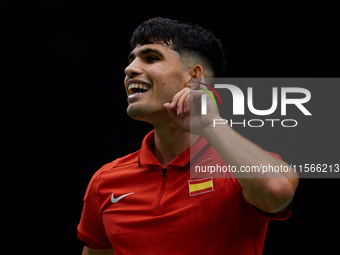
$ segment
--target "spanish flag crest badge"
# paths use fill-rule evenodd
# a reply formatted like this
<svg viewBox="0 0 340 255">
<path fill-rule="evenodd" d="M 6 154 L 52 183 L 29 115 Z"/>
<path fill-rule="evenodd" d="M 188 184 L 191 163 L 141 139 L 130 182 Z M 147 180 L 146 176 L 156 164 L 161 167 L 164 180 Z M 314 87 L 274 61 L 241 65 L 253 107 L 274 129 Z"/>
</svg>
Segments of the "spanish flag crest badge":
<svg viewBox="0 0 340 255">
<path fill-rule="evenodd" d="M 189 195 L 192 196 L 214 191 L 213 182 L 213 178 L 211 177 L 207 177 L 209 178 L 199 179 L 190 180 L 188 181 L 189 189 Z"/>
</svg>

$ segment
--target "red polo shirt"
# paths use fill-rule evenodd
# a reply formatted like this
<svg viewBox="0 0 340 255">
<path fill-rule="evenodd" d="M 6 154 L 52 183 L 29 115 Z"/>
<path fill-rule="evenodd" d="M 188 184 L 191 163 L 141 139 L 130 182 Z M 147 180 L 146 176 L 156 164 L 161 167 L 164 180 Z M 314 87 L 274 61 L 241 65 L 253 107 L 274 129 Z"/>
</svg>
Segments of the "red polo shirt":
<svg viewBox="0 0 340 255">
<path fill-rule="evenodd" d="M 144 138 L 141 149 L 136 152 L 105 165 L 94 174 L 88 186 L 84 199 L 84 206 L 80 222 L 78 226 L 78 238 L 93 249 L 102 249 L 113 248 L 115 254 L 233 254 L 241 255 L 262 254 L 265 236 L 269 220 L 283 220 L 289 217 L 291 211 L 289 207 L 278 213 L 272 214 L 262 213 L 249 204 L 242 195 L 242 189 L 235 178 L 207 178 L 202 180 L 190 179 L 190 158 L 198 162 L 208 160 L 217 164 L 224 164 L 222 160 L 213 147 L 209 145 L 205 139 L 199 138 L 195 144 L 195 152 L 190 154 L 190 148 L 178 156 L 164 168 L 160 164 L 152 152 L 154 145 L 154 132 L 152 131 Z"/>
</svg>

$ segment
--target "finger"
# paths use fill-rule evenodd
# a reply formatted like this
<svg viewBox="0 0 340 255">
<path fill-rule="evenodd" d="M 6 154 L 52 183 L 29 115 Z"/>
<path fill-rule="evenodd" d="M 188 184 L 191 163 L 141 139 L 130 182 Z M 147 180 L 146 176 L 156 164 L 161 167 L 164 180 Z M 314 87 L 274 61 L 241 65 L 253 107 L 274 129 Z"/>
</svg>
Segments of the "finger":
<svg viewBox="0 0 340 255">
<path fill-rule="evenodd" d="M 191 78 L 190 83 L 190 89 L 195 90 L 199 87 L 200 83 L 196 81 L 199 81 L 195 78 Z"/>
<path fill-rule="evenodd" d="M 195 107 L 196 107 L 194 102 L 192 101 L 191 100 L 192 97 L 190 97 L 189 100 L 190 110 L 189 114 L 193 115 L 194 113 L 195 115 L 196 111 Z"/>
<path fill-rule="evenodd" d="M 190 115 L 191 108 L 190 105 L 190 93 L 188 93 L 184 101 L 184 108 L 183 115 L 186 116 Z"/>
<path fill-rule="evenodd" d="M 202 94 L 206 93 L 205 91 L 201 90 L 191 90 L 190 93 L 191 94 L 190 101 L 191 102 L 199 101 L 201 97 Z"/>
<path fill-rule="evenodd" d="M 186 89 L 182 89 L 182 90 L 175 94 L 175 95 L 172 100 L 171 107 L 172 109 L 176 109 L 178 108 L 177 104 L 178 106 L 178 102 L 180 98 L 186 91 Z"/>
<path fill-rule="evenodd" d="M 206 100 L 207 100 L 207 104 L 210 105 L 214 99 L 212 99 L 210 95 L 211 95 L 212 92 L 208 90 L 202 90 L 201 89 L 197 90 L 191 91 L 190 102 L 190 114 L 194 114 L 194 112 L 199 114 L 201 112 L 202 106 L 202 102 L 201 104 L 203 94 L 207 95 Z"/>
<path fill-rule="evenodd" d="M 191 78 L 190 83 L 190 89 L 195 90 L 197 90 L 199 87 L 206 88 L 205 84 L 206 84 L 204 79 L 200 78 Z"/>
<path fill-rule="evenodd" d="M 197 88 L 195 89 L 203 88 L 204 89 L 208 89 L 206 85 L 207 84 L 201 81 L 200 81 L 195 82 L 197 83 Z"/>
<path fill-rule="evenodd" d="M 188 89 L 183 92 L 185 93 L 182 93 L 177 103 L 177 113 L 178 115 L 182 115 L 184 112 L 185 101 L 188 95 L 190 95 L 190 90 Z"/>
</svg>

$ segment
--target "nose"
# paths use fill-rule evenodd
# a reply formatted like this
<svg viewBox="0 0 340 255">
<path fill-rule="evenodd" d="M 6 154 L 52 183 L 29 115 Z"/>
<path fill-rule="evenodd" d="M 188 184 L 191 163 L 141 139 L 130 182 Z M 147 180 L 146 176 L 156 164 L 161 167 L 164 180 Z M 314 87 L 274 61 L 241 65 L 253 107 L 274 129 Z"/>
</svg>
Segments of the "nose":
<svg viewBox="0 0 340 255">
<path fill-rule="evenodd" d="M 125 73 L 128 77 L 132 78 L 142 73 L 142 69 L 140 68 L 138 63 L 138 59 L 137 58 L 133 60 L 125 69 Z"/>
</svg>

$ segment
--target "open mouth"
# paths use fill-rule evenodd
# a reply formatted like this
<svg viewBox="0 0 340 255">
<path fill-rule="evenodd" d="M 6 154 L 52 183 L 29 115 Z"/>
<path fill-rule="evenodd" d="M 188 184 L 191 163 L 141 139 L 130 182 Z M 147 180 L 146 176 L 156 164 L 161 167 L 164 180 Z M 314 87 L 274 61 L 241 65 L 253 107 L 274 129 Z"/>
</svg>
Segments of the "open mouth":
<svg viewBox="0 0 340 255">
<path fill-rule="evenodd" d="M 130 95 L 142 93 L 145 93 L 146 92 L 151 88 L 150 85 L 146 84 L 141 84 L 133 83 L 128 86 L 128 91 Z"/>
</svg>

